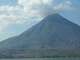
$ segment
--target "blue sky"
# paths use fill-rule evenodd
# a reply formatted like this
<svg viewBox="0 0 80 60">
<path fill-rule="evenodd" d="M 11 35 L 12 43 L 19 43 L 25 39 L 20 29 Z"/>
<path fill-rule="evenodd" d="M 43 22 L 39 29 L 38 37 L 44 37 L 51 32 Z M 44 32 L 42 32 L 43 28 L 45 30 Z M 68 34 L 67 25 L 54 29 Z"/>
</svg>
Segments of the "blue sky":
<svg viewBox="0 0 80 60">
<path fill-rule="evenodd" d="M 79 25 L 80 25 L 80 6 L 79 8 L 80 4 L 80 0 L 0 0 L 0 23 L 1 21 L 0 26 L 0 41 L 1 41 L 7 38 L 19 35 L 20 34 L 37 23 L 43 19 L 45 17 L 50 14 L 58 13 L 69 20 Z"/>
</svg>

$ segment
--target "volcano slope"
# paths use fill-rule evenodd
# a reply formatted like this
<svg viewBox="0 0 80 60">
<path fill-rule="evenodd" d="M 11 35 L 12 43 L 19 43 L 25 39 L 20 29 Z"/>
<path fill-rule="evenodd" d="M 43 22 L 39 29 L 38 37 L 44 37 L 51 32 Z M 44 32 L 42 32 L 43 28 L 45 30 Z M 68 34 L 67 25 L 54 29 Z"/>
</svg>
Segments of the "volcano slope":
<svg viewBox="0 0 80 60">
<path fill-rule="evenodd" d="M 1 42 L 0 43 L 0 56 L 3 58 L 18 57 L 57 57 L 57 56 L 59 57 L 64 56 L 62 57 L 69 56 L 80 56 L 80 26 L 79 26 L 76 24 L 66 19 L 58 14 L 53 14 L 51 15 L 50 15 L 46 17 L 41 21 L 37 24 L 32 27 L 21 34 L 17 36 L 13 37 L 12 37 Z"/>
</svg>

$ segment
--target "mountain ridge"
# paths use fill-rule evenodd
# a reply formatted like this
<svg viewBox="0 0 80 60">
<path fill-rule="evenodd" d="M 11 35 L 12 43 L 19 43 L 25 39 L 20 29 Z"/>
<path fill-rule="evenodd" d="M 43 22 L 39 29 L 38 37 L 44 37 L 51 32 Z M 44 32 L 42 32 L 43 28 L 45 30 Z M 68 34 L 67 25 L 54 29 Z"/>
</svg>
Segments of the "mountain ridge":
<svg viewBox="0 0 80 60">
<path fill-rule="evenodd" d="M 78 26 L 78 25 L 74 24 L 66 19 L 66 20 L 64 20 L 65 18 L 63 20 L 60 21 L 59 19 L 62 19 L 63 17 L 58 14 L 52 14 L 52 15 L 50 15 L 42 20 L 42 21 L 38 23 L 38 25 L 36 24 L 36 25 L 34 25 L 33 27 L 22 33 L 21 35 L 14 37 L 8 39 L 13 39 L 13 40 L 16 40 L 16 42 L 14 44 L 17 42 L 22 39 L 21 38 L 23 39 L 24 38 L 26 37 L 27 38 L 28 36 L 34 32 L 40 33 L 44 29 L 44 26 L 45 26 L 45 30 L 49 30 L 47 29 L 47 26 L 50 28 L 50 27 L 53 28 L 53 30 L 58 30 L 59 26 L 60 26 L 60 28 L 63 26 L 60 26 L 62 24 L 62 25 L 64 25 L 65 27 L 63 29 L 67 27 L 70 27 L 71 25 L 70 24 L 72 23 L 73 27 L 76 27 L 77 28 L 76 26 Z M 57 26 L 57 24 L 61 24 L 59 26 Z M 36 31 L 32 31 L 36 29 Z M 55 28 L 58 27 L 57 29 L 55 29 Z M 54 33 L 53 34 L 56 32 L 53 31 Z M 16 38 L 16 37 L 19 37 L 19 38 Z M 9 40 L 7 39 L 6 41 Z M 52 20 L 51 18 L 53 18 Z M 52 27 L 51 25 L 53 25 Z M 74 28 L 71 28 L 74 29 Z M 66 22 L 67 21 L 67 23 Z M 46 25 L 48 25 L 46 26 Z M 53 33 L 51 32 L 51 33 Z M 61 32 L 61 33 L 63 33 Z M 29 40 L 27 39 L 27 40 Z M 50 20 L 49 19 L 50 19 Z M 66 25 L 66 26 L 65 25 Z M 56 26 L 56 27 L 55 26 Z M 53 27 L 54 27 L 54 28 Z M 80 29 L 80 28 L 79 28 Z M 28 31 L 28 32 L 27 32 Z M 49 31 L 48 31 L 49 32 Z M 47 33 L 47 32 L 46 32 Z M 60 33 L 60 32 L 59 32 Z M 45 36 L 45 35 L 44 35 Z M 19 37 L 20 36 L 20 37 Z M 21 42 L 22 42 L 22 41 Z"/>
<path fill-rule="evenodd" d="M 16 49 L 17 50 L 21 51 L 20 50 L 23 52 L 28 51 L 26 54 L 31 50 L 32 52 L 32 50 L 34 51 L 38 51 L 39 53 L 39 54 L 44 53 L 45 50 L 48 55 L 48 51 L 50 56 L 50 50 L 51 51 L 55 53 L 51 53 L 52 55 L 56 54 L 57 55 L 62 53 L 63 55 L 66 54 L 80 54 L 80 50 L 79 52 L 80 48 L 80 26 L 78 26 L 78 25 L 71 22 L 58 14 L 54 14 L 50 15 L 46 17 L 41 21 L 40 22 L 29 29 L 21 34 L 15 37 L 10 38 L 1 42 L 0 43 L 0 49 L 7 50 L 7 49 L 11 49 L 10 51 L 14 51 L 14 54 Z M 70 51 L 72 53 L 66 53 Z M 16 52 L 17 54 L 18 52 L 18 51 Z M 41 51 L 42 52 L 40 52 L 39 51 Z M 11 52 L 7 52 L 9 53 Z"/>
</svg>

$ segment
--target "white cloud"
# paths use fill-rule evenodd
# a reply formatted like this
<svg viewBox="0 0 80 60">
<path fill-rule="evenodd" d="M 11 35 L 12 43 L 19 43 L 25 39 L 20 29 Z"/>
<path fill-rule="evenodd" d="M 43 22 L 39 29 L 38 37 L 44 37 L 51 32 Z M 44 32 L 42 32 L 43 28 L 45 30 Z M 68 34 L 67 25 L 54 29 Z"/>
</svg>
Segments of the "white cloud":
<svg viewBox="0 0 80 60">
<path fill-rule="evenodd" d="M 57 12 L 66 11 L 74 9 L 71 7 L 72 2 L 68 1 L 65 1 L 56 6 L 53 6 L 54 2 L 53 1 L 55 0 L 18 0 L 18 4 L 16 6 L 12 6 L 8 5 L 0 6 L 0 14 L 1 12 L 0 17 L 0 33 L 5 31 L 3 31 L 8 25 L 13 24 L 21 24 L 36 20 L 38 21 L 39 19 L 39 21 L 46 16 Z"/>
<path fill-rule="evenodd" d="M 56 6 L 54 6 L 54 10 L 58 12 L 65 11 L 73 10 L 75 8 L 71 7 L 72 2 L 68 1 L 65 1 Z"/>
</svg>

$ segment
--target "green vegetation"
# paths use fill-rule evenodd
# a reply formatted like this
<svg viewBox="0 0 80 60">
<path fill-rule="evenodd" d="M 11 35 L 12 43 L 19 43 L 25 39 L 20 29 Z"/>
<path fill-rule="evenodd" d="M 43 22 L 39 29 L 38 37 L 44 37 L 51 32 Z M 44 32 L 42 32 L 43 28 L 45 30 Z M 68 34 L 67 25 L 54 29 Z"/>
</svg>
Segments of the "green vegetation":
<svg viewBox="0 0 80 60">
<path fill-rule="evenodd" d="M 5 55 L 0 55 L 0 58 L 50 58 L 63 57 L 80 57 L 80 55 L 46 55 L 42 54 L 44 55 L 38 54 L 35 53 L 35 54 L 30 55 L 32 54 L 17 54 L 7 55 L 3 54 Z"/>
<path fill-rule="evenodd" d="M 70 52 L 66 51 L 68 53 L 65 53 L 65 51 L 47 51 L 43 50 L 44 51 L 40 50 L 28 50 L 30 51 L 26 50 L 28 51 L 20 50 L 12 50 L 14 51 L 10 50 L 6 50 L 8 51 L 4 51 L 4 54 L 3 52 L 1 53 L 0 54 L 0 58 L 50 58 L 63 57 L 80 57 L 80 56 L 79 52 L 77 55 L 77 53 L 73 54 Z M 23 53 L 23 51 L 24 51 L 24 52 Z"/>
</svg>

